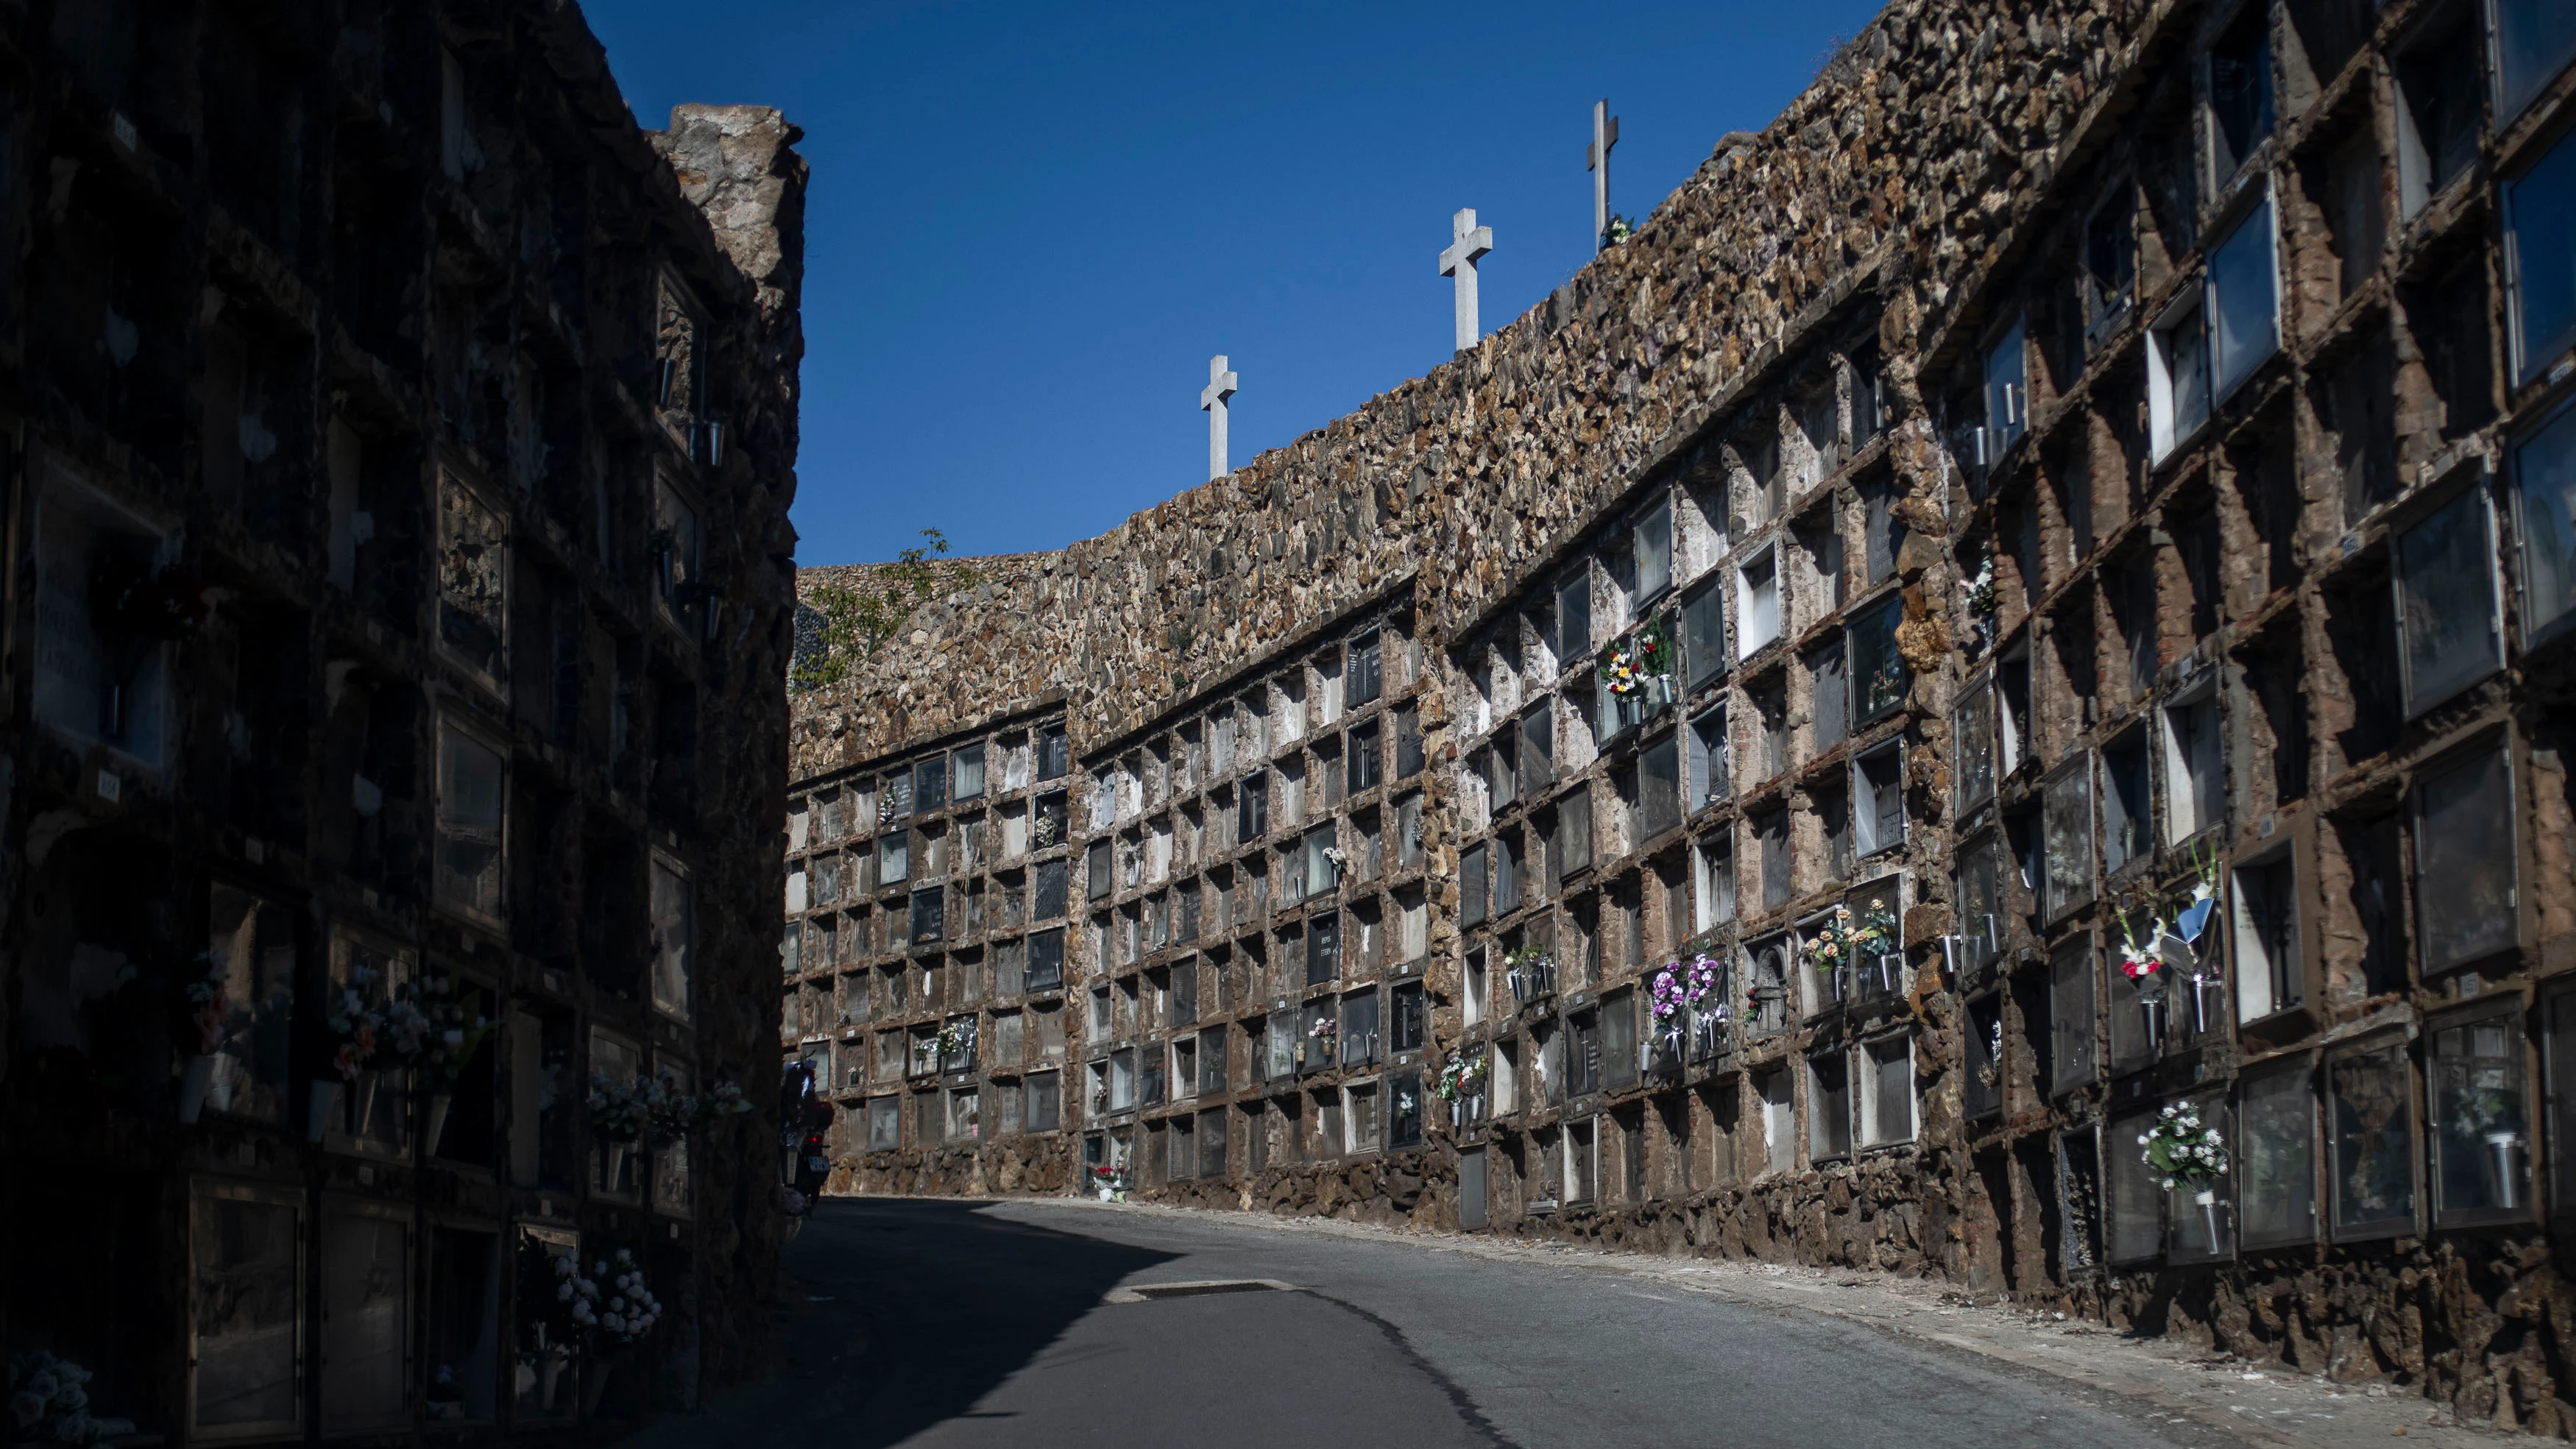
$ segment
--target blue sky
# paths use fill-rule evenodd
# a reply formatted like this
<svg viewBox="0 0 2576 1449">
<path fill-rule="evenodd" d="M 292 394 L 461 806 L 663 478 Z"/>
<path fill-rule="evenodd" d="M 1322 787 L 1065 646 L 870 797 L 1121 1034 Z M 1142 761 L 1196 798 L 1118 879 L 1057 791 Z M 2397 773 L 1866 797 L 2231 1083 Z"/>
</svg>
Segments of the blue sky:
<svg viewBox="0 0 2576 1449">
<path fill-rule="evenodd" d="M 1590 255 L 1589 107 L 1605 95 L 1623 124 L 1612 172 L 1612 209 L 1639 218 L 1691 173 L 1728 129 L 1760 129 L 1877 10 L 1874 1 L 1533 4 L 1070 5 L 742 0 L 712 10 L 701 0 L 585 0 L 638 120 L 657 128 L 680 101 L 779 105 L 803 129 L 810 166 L 800 494 L 793 513 L 805 565 L 886 559 L 935 526 L 965 555 L 1061 547 L 1204 480 L 1206 359 L 1223 351 L 1242 380 L 1230 427 L 1238 467 L 1448 358 L 1452 339 L 1450 284 L 1436 273 L 1454 209 L 1473 206 L 1497 238 L 1481 269 L 1482 326 L 1495 330 L 1543 298 Z"/>
</svg>

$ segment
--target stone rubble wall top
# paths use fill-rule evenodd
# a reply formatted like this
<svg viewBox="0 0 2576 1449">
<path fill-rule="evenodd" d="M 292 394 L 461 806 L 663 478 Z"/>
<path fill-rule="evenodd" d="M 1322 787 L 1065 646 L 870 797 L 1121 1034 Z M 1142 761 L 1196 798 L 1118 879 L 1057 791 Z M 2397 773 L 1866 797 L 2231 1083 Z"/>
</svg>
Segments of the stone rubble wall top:
<svg viewBox="0 0 2576 1449">
<path fill-rule="evenodd" d="M 1426 629 L 1445 640 L 1506 599 L 1643 477 L 1769 376 L 1788 342 L 1858 293 L 1875 290 L 1892 415 L 1921 416 L 1913 372 L 2043 193 L 2146 39 L 2187 5 L 2146 0 L 1893 0 L 1758 137 L 1735 132 L 1636 232 L 1472 350 L 1232 472 L 1057 552 L 1016 555 L 976 587 L 925 604 L 896 638 L 834 687 L 797 696 L 791 778 L 837 770 L 1063 693 L 1077 752 L 1123 734 L 1416 569 Z M 1938 477 L 1936 462 L 1900 459 L 1904 476 Z M 1919 427 L 1899 445 L 1929 452 Z"/>
</svg>

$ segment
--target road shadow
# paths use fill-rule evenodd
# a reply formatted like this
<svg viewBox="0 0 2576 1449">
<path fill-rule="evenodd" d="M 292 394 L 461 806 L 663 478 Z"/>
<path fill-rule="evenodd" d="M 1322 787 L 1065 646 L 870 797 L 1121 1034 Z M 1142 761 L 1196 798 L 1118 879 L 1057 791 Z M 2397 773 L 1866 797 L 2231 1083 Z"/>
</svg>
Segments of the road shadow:
<svg viewBox="0 0 2576 1449">
<path fill-rule="evenodd" d="M 630 1449 L 727 1449 L 798 1442 L 865 1449 L 896 1444 L 936 1424 L 969 1414 L 988 1392 L 1040 1355 L 1122 1279 L 1178 1256 L 1000 1218 L 982 1203 L 899 1198 L 825 1198 L 784 1253 L 779 1311 L 773 1320 L 769 1372 L 762 1380 L 711 1396 L 703 1413 L 663 1421 L 623 1441 Z M 1046 1425 L 1027 1425 L 1031 1441 L 1046 1435 Z"/>
</svg>

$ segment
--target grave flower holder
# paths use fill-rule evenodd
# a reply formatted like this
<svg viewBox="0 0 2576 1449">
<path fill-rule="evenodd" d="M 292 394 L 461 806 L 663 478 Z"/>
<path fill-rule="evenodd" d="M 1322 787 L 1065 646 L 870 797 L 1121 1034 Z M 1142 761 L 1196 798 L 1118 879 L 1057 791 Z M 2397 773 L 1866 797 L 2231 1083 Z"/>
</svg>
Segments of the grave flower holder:
<svg viewBox="0 0 2576 1449">
<path fill-rule="evenodd" d="M 423 1134 L 425 1151 L 432 1156 L 438 1155 L 452 1106 L 452 1091 L 434 1090 L 426 1098 L 423 1115 Z"/>
<path fill-rule="evenodd" d="M 147 556 L 129 548 L 109 547 L 94 558 L 88 590 L 92 624 L 105 642 L 108 666 L 100 701 L 102 734 L 109 740 L 125 740 L 130 724 L 132 685 L 145 663 L 160 644 L 184 639 L 195 633 L 210 613 L 201 581 L 174 561 L 154 571 Z"/>
<path fill-rule="evenodd" d="M 2193 1016 L 2193 1032 L 2195 1036 L 2206 1034 L 2210 1029 L 2211 1014 L 2209 1000 L 2211 993 L 2222 985 L 2214 973 L 2196 972 L 2191 977 L 2191 1000 Z"/>
<path fill-rule="evenodd" d="M 2485 1133 L 2485 1141 L 2489 1150 L 2490 1167 L 2493 1172 L 2497 1206 L 2508 1211 L 2519 1211 L 2518 1188 L 2520 1177 L 2516 1160 L 2524 1145 L 2523 1135 L 2517 1131 L 2501 1130 Z"/>
<path fill-rule="evenodd" d="M 2203 1216 L 2211 1252 L 2216 1252 L 2221 1245 L 2219 1209 L 2215 1189 L 2231 1168 L 2231 1154 L 2217 1130 L 2203 1125 L 2197 1107 L 2183 1102 L 2165 1106 L 2146 1132 L 2138 1137 L 2142 1160 L 2167 1190 L 2180 1189 L 2191 1193 Z"/>
<path fill-rule="evenodd" d="M 1837 905 L 1804 935 L 1799 953 L 1806 966 L 1817 973 L 1817 994 L 1827 1004 L 1851 1000 L 1855 989 L 1854 958 L 1858 948 L 1849 908 Z"/>
<path fill-rule="evenodd" d="M 1338 1037 L 1338 1024 L 1334 1018 L 1327 1016 L 1315 1022 L 1309 1029 L 1309 1036 L 1312 1044 L 1311 1065 L 1318 1069 L 1331 1064 L 1335 1060 Z"/>
<path fill-rule="evenodd" d="M 381 1073 L 370 1069 L 349 1085 L 352 1111 L 349 1121 L 349 1131 L 352 1136 L 364 1136 L 374 1119 L 374 1110 L 381 1084 Z"/>
<path fill-rule="evenodd" d="M 518 1319 L 515 1379 L 524 1410 L 532 1389 L 537 1414 L 553 1418 L 570 1406 L 563 1397 L 576 1388 L 579 1380 L 565 1378 L 596 1346 L 599 1307 L 605 1299 L 596 1280 L 582 1275 L 579 1257 L 570 1247 L 523 1236 L 517 1254 Z"/>
<path fill-rule="evenodd" d="M 309 1086 L 307 1143 L 320 1143 L 331 1119 L 338 1109 L 342 1083 L 336 1078 L 315 1079 Z"/>
<path fill-rule="evenodd" d="M 1672 687 L 1668 677 L 1659 676 L 1643 680 L 1634 690 L 1613 695 L 1614 721 L 1616 731 L 1623 732 L 1657 718 L 1672 704 Z"/>
<path fill-rule="evenodd" d="M 1667 1077 L 1679 1075 L 1688 1052 L 1688 1037 L 1679 1019 L 1673 1018 L 1660 1025 L 1652 1039 L 1647 1071 L 1653 1075 Z"/>
<path fill-rule="evenodd" d="M 1724 1017 L 1722 1013 L 1703 1011 L 1696 1016 L 1693 1026 L 1692 1056 L 1695 1060 L 1704 1061 L 1711 1060 L 1719 1054 L 1722 1046 Z"/>
<path fill-rule="evenodd" d="M 378 1032 L 384 1018 L 382 1008 L 370 1006 L 362 993 L 375 974 L 363 967 L 354 967 L 347 986 L 339 988 L 337 998 L 326 1013 L 325 1022 L 334 1044 L 331 1062 L 332 1076 L 313 1082 L 309 1104 L 308 1142 L 321 1142 L 335 1113 L 339 1111 L 344 1090 L 354 1094 L 363 1082 L 367 1095 L 355 1104 L 359 1114 L 349 1130 L 356 1136 L 371 1118 L 376 1078 L 370 1067 L 382 1045 Z"/>
<path fill-rule="evenodd" d="M 438 1154 L 452 1103 L 455 1084 L 469 1066 L 497 1025 L 482 1013 L 480 992 L 465 986 L 455 974 L 433 975 L 398 999 L 397 1006 L 409 1005 L 417 1014 L 419 1028 L 410 1055 L 426 1088 L 423 1104 L 423 1133 L 428 1154 Z"/>
<path fill-rule="evenodd" d="M 596 1418 L 615 1365 L 605 1360 L 595 1359 L 586 1365 L 583 1373 L 581 1395 L 582 1414 L 585 1419 Z"/>
<path fill-rule="evenodd" d="M 2216 965 L 2200 956 L 2199 944 L 2215 911 L 2218 859 L 2214 846 L 2196 845 L 2191 854 L 2198 876 L 2190 889 L 2190 901 L 2174 916 L 2171 926 L 2162 930 L 2156 943 L 2160 956 L 2177 974 L 2188 973 L 2191 988 L 2192 1034 L 2197 1037 L 2211 1030 L 2212 1021 L 2224 1011 L 2223 982 Z M 2212 1007 L 2210 993 L 2221 991 L 2217 1007 Z"/>
<path fill-rule="evenodd" d="M 1692 1015 L 1692 1059 L 1704 1061 L 1716 1056 L 1722 1044 L 1723 1025 L 1727 1016 L 1718 963 L 1701 953 L 1681 968 L 1683 1001 Z"/>
<path fill-rule="evenodd" d="M 1874 995 L 1891 995 L 1898 992 L 1902 977 L 1902 958 L 1892 953 L 1878 953 L 1869 957 L 1865 968 L 1864 984 L 1868 993 Z"/>
<path fill-rule="evenodd" d="M 150 650 L 150 641 L 112 637 L 108 650 L 108 663 L 101 702 L 100 729 L 103 737 L 112 740 L 126 740 L 131 722 L 131 688 Z"/>
<path fill-rule="evenodd" d="M 178 1120 L 186 1125 L 198 1122 L 210 1090 L 217 1058 L 212 1052 L 190 1055 L 183 1067 L 178 1097 Z"/>
<path fill-rule="evenodd" d="M 1662 619 L 1655 619 L 1605 649 L 1597 669 L 1602 684 L 1613 697 L 1614 729 L 1623 730 L 1641 723 L 1670 705 L 1672 696 L 1671 675 L 1677 650 L 1669 628 Z"/>
<path fill-rule="evenodd" d="M 1965 593 L 1977 650 L 1981 650 L 1991 644 L 1999 607 L 1999 597 L 1991 549 L 1982 553 L 1978 570 L 1974 575 L 1959 580 L 1959 586 Z"/>
<path fill-rule="evenodd" d="M 588 1105 L 591 1125 L 603 1170 L 602 1189 L 609 1191 L 622 1190 L 631 1154 L 658 1111 L 667 1110 L 668 1093 L 657 1079 L 640 1074 L 631 1081 L 618 1081 L 594 1071 Z M 786 1140 L 792 1145 L 792 1129 Z"/>
<path fill-rule="evenodd" d="M 2198 971 L 2198 958 L 2190 945 L 2149 914 L 2143 938 L 2132 926 L 2130 915 L 2124 911 L 2119 920 L 2123 940 L 2121 970 L 2133 983 L 2148 1042 L 2160 1053 L 2165 1037 L 2166 1009 L 2171 980 L 2177 971 Z M 2196 982 L 2193 1003 L 2196 1020 L 2200 1019 L 2203 1009 Z"/>
<path fill-rule="evenodd" d="M 1649 984 L 1650 1015 L 1655 1030 L 1668 1039 L 1669 1053 L 1677 1066 L 1683 1054 L 1687 1005 L 1684 968 L 1675 962 L 1656 971 Z M 1650 1060 L 1647 1065 L 1651 1071 L 1653 1064 Z"/>
<path fill-rule="evenodd" d="M 2220 1230 L 2219 1210 L 2214 1188 L 2202 1188 L 2194 1194 L 2194 1201 L 2202 1214 L 2210 1252 L 2219 1252 L 2222 1241 Z"/>
<path fill-rule="evenodd" d="M 2167 989 L 2163 971 L 2152 967 L 2135 978 L 2138 1001 L 2144 1022 L 2147 1040 L 2152 1043 L 2161 1043 L 2163 1039 Z"/>
<path fill-rule="evenodd" d="M 648 537 L 648 554 L 654 578 L 660 590 L 668 594 L 675 588 L 678 551 L 676 536 L 669 528 L 655 528 Z"/>
<path fill-rule="evenodd" d="M 1526 1003 L 1556 991 L 1556 968 L 1552 955 L 1536 955 L 1507 957 L 1507 980 L 1516 1002 Z"/>
</svg>

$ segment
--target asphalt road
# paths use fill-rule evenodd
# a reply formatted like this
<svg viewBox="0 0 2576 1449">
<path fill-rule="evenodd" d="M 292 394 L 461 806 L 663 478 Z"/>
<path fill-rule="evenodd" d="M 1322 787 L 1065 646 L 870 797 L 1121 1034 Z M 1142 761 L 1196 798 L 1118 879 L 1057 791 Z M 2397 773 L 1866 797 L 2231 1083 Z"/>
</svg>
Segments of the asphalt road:
<svg viewBox="0 0 2576 1449">
<path fill-rule="evenodd" d="M 2012 1445 L 2122 1449 L 2231 1443 L 2200 1426 L 2146 1420 L 2143 1405 L 1847 1321 L 1643 1281 L 1585 1265 L 1475 1258 L 1407 1239 L 1378 1242 L 1044 1201 L 825 1200 L 789 1251 L 776 1376 L 641 1436 L 635 1449 L 687 1446 L 1161 1446 L 1611 1446 L 1832 1446 L 1836 1449 L 1991 1449 Z M 1104 1301 L 1114 1290 L 1164 1283 L 1264 1279 L 1295 1289 Z"/>
</svg>

